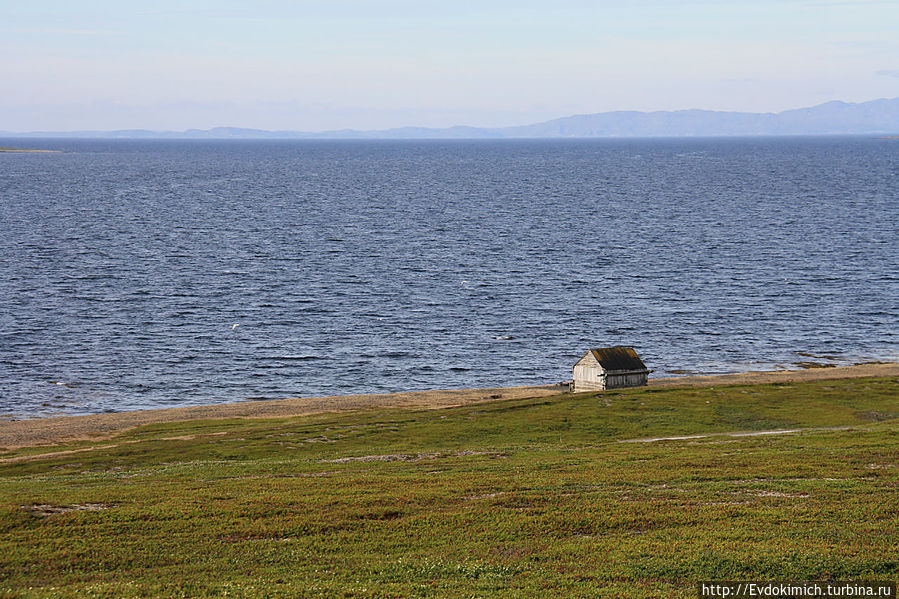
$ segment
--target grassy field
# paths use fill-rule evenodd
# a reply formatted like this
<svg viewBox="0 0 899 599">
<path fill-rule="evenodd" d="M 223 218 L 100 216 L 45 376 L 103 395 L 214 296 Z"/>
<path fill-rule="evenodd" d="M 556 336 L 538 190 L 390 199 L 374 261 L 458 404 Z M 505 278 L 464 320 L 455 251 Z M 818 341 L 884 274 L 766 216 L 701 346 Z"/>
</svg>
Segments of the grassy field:
<svg viewBox="0 0 899 599">
<path fill-rule="evenodd" d="M 105 441 L 4 452 L 0 466 L 0 597 L 695 597 L 698 580 L 895 580 L 899 571 L 899 444 L 899 378 L 693 389 L 641 389 L 507 401 L 443 410 L 386 410 L 268 420 L 213 420 L 146 426 Z M 748 436 L 713 435 L 681 440 L 620 442 L 655 437 L 804 428 L 791 434 Z M 36 453 L 82 450 L 39 457 Z"/>
<path fill-rule="evenodd" d="M 0 147 L 0 152 L 14 152 L 37 153 L 54 153 L 59 152 L 54 150 L 30 149 L 25 148 L 5 147 Z"/>
</svg>

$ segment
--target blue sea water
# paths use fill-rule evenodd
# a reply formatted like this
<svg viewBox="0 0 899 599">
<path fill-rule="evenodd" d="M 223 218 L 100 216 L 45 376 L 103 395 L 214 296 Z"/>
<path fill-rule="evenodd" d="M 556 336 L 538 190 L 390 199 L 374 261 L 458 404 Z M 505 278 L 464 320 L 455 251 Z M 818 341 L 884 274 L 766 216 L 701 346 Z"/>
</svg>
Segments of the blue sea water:
<svg viewBox="0 0 899 599">
<path fill-rule="evenodd" d="M 568 379 L 573 362 L 590 346 L 633 345 L 657 377 L 683 372 L 714 373 L 793 367 L 802 360 L 835 363 L 897 358 L 899 307 L 899 141 L 844 137 L 838 138 L 528 141 L 224 141 L 0 140 L 0 145 L 55 148 L 59 154 L 0 154 L 0 415 L 29 417 L 230 402 L 248 399 L 550 383 Z"/>
</svg>

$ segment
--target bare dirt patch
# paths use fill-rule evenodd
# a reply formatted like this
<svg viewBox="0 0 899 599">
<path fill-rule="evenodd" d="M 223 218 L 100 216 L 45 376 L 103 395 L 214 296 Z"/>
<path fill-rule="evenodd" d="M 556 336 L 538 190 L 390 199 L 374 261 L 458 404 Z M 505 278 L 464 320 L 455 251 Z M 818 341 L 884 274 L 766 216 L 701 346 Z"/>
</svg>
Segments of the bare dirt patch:
<svg viewBox="0 0 899 599">
<path fill-rule="evenodd" d="M 36 517 L 46 517 L 58 514 L 76 511 L 101 511 L 115 507 L 111 504 L 99 503 L 83 503 L 81 504 L 62 505 L 42 504 L 33 504 L 20 507 Z"/>
<path fill-rule="evenodd" d="M 466 497 L 464 499 L 471 501 L 473 501 L 494 498 L 506 494 L 506 492 L 499 491 L 499 492 L 488 493 L 484 494 Z"/>
<path fill-rule="evenodd" d="M 808 498 L 810 495 L 807 493 L 791 493 L 772 491 L 760 491 L 754 494 L 759 497 L 766 497 L 789 498 Z"/>
<path fill-rule="evenodd" d="M 866 465 L 866 468 L 872 470 L 888 469 L 892 469 L 896 467 L 895 464 L 887 463 L 871 463 Z"/>
<path fill-rule="evenodd" d="M 720 432 L 679 436 L 646 438 L 628 439 L 618 440 L 619 443 L 648 443 L 666 441 L 691 440 L 722 436 L 727 437 L 750 437 L 776 435 L 791 434 L 806 432 L 834 431 L 847 430 L 853 428 L 849 426 L 839 426 L 837 427 L 825 427 L 773 430 L 765 431 Z"/>
<path fill-rule="evenodd" d="M 434 460 L 443 458 L 486 455 L 493 457 L 504 457 L 505 454 L 494 452 L 472 451 L 462 451 L 451 453 L 428 453 L 406 454 L 390 454 L 346 457 L 329 460 L 321 460 L 325 463 L 373 462 L 418 462 L 428 460 Z"/>
</svg>

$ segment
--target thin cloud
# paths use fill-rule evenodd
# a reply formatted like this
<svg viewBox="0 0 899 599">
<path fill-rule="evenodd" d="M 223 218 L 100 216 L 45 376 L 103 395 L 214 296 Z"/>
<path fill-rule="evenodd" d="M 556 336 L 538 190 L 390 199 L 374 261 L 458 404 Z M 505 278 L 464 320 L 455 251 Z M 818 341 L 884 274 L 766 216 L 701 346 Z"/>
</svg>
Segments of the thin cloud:
<svg viewBox="0 0 899 599">
<path fill-rule="evenodd" d="M 852 7 L 865 6 L 875 6 L 882 5 L 886 6 L 894 3 L 894 0 L 811 0 L 805 3 L 805 6 L 810 7 L 822 8 L 823 7 L 833 7 L 848 6 Z"/>
<path fill-rule="evenodd" d="M 122 35 L 121 31 L 112 30 L 90 29 L 60 28 L 39 28 L 37 29 L 30 29 L 20 30 L 18 33 L 48 35 L 65 35 L 88 36 L 103 36 Z"/>
<path fill-rule="evenodd" d="M 245 8 L 241 9 L 219 9 L 197 8 L 173 8 L 165 9 L 144 11 L 141 14 L 149 16 L 189 15 L 204 17 L 223 18 L 239 17 L 242 18 L 252 14 L 250 10 Z"/>
<path fill-rule="evenodd" d="M 899 78 L 899 69 L 894 69 L 890 70 L 879 70 L 874 73 L 877 75 L 886 76 L 888 77 Z"/>
</svg>

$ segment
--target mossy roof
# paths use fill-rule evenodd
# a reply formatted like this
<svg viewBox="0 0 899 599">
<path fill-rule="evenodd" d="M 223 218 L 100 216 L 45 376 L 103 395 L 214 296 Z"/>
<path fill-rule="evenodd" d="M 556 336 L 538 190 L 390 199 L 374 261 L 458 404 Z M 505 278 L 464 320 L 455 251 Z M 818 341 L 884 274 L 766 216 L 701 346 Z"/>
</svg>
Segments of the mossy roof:
<svg viewBox="0 0 899 599">
<path fill-rule="evenodd" d="M 607 371 L 644 371 L 648 370 L 646 366 L 632 347 L 618 346 L 606 348 L 596 348 L 589 350 L 602 367 Z"/>
</svg>

